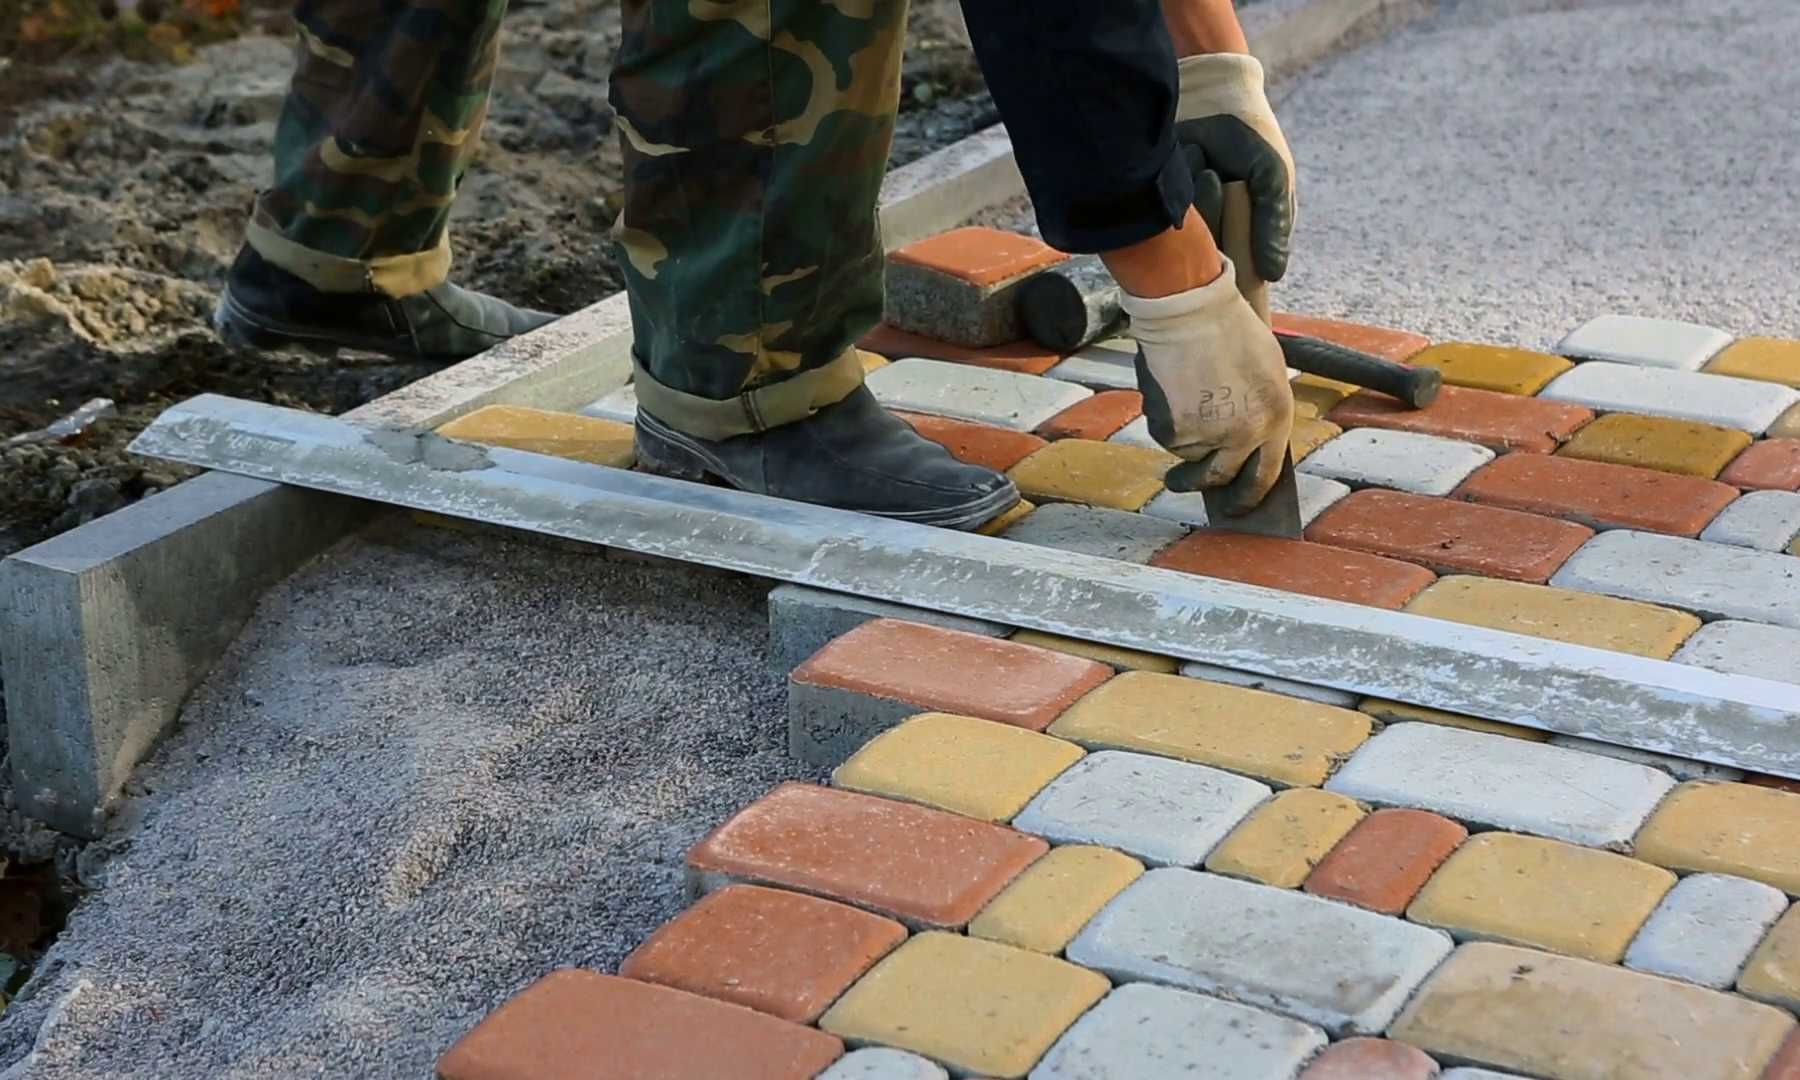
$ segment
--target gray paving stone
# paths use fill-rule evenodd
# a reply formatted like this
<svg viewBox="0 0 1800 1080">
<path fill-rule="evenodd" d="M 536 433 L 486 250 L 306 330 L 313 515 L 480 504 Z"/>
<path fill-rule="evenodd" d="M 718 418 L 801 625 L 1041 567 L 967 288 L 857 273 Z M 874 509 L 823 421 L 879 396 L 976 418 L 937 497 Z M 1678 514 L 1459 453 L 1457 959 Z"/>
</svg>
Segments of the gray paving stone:
<svg viewBox="0 0 1800 1080">
<path fill-rule="evenodd" d="M 1684 877 L 1663 899 L 1630 945 L 1622 962 L 1632 969 L 1689 981 L 1717 989 L 1729 989 L 1751 953 L 1788 905 L 1783 892 L 1766 884 L 1721 874 L 1703 873 Z"/>
<path fill-rule="evenodd" d="M 1189 661 L 1182 664 L 1179 670 L 1182 676 L 1277 693 L 1346 708 L 1354 708 L 1362 696 L 1357 693 L 1224 667 L 1206 663 Z"/>
<path fill-rule="evenodd" d="M 1690 539 L 1628 530 L 1600 532 L 1581 547 L 1550 580 L 1553 586 L 1622 597 L 1691 611 L 1707 619 L 1738 619 L 1800 628 L 1800 559 L 1788 554 L 1765 552 Z"/>
<path fill-rule="evenodd" d="M 1199 492 L 1180 493 L 1163 491 L 1146 504 L 1140 513 L 1173 521 L 1199 528 L 1207 525 L 1203 495 Z M 1308 524 L 1326 509 L 1350 493 L 1350 487 L 1333 479 L 1296 471 L 1302 523 Z"/>
<path fill-rule="evenodd" d="M 1391 726 L 1361 746 L 1324 786 L 1330 790 L 1377 805 L 1427 809 L 1474 825 L 1532 834 L 1590 846 L 1623 849 L 1675 780 L 1660 770 L 1555 746 L 1428 723 L 1402 723 Z"/>
<path fill-rule="evenodd" d="M 867 385 L 881 403 L 893 409 L 951 417 L 1029 432 L 1060 412 L 1093 394 L 1084 387 L 1017 373 L 927 359 L 904 358 L 877 369 L 867 376 Z"/>
<path fill-rule="evenodd" d="M 577 411 L 582 415 L 626 423 L 634 422 L 637 409 L 637 396 L 633 385 L 628 384 L 612 391 Z"/>
<path fill-rule="evenodd" d="M 1069 356 L 1046 372 L 1045 377 L 1098 389 L 1121 389 L 1134 390 L 1138 388 L 1135 370 L 1136 343 L 1128 338 L 1116 338 L 1090 345 Z"/>
<path fill-rule="evenodd" d="M 1038 508 L 1003 533 L 1004 538 L 1029 544 L 1143 564 L 1158 552 L 1186 535 L 1190 530 L 1176 523 L 1135 513 L 1069 504 L 1053 504 Z"/>
<path fill-rule="evenodd" d="M 1699 538 L 1704 541 L 1774 552 L 1785 551 L 1800 533 L 1800 493 L 1774 490 L 1748 492 L 1728 505 L 1701 533 Z"/>
<path fill-rule="evenodd" d="M 1068 947 L 1068 959 L 1123 981 L 1158 982 L 1268 1008 L 1326 1028 L 1334 1037 L 1379 1033 L 1392 1021 L 1410 994 L 1453 947 L 1448 934 L 1299 892 L 1184 869 L 1165 868 L 1147 872 L 1099 912 Z"/>
<path fill-rule="evenodd" d="M 923 710 L 909 702 L 874 696 L 840 688 L 797 681 L 790 676 L 788 686 L 788 749 L 791 756 L 806 764 L 828 766 L 841 764 L 871 739 Z"/>
<path fill-rule="evenodd" d="M 1494 452 L 1483 446 L 1437 436 L 1372 428 L 1361 428 L 1344 432 L 1318 447 L 1297 466 L 1297 472 L 1334 479 L 1355 488 L 1380 487 L 1427 495 L 1446 496 L 1473 472 L 1494 459 Z"/>
<path fill-rule="evenodd" d="M 1555 379 L 1538 395 L 1543 398 L 1588 406 L 1602 412 L 1629 412 L 1693 420 L 1762 434 L 1781 414 L 1800 400 L 1800 391 L 1779 384 L 1696 372 L 1657 369 L 1610 362 L 1594 361 L 1579 365 Z"/>
<path fill-rule="evenodd" d="M 1566 335 L 1556 350 L 1562 355 L 1579 360 L 1602 360 L 1656 368 L 1696 371 L 1734 340 L 1732 335 L 1716 328 L 1674 320 L 1611 314 L 1596 317 Z"/>
<path fill-rule="evenodd" d="M 878 618 L 893 618 L 997 637 L 1005 636 L 1011 629 L 1003 624 L 785 583 L 769 592 L 770 668 L 783 673 L 792 671 L 826 644 L 862 624 Z"/>
<path fill-rule="evenodd" d="M 1117 988 L 1067 1030 L 1029 1075 L 1030 1080 L 1140 1080 L 1178 1076 L 1187 1080 L 1291 1080 L 1305 1061 L 1327 1044 L 1327 1038 L 1319 1028 L 1248 1006 L 1175 989 L 1143 983 L 1129 983 Z"/>
<path fill-rule="evenodd" d="M 1667 772 L 1677 780 L 1710 780 L 1733 781 L 1740 780 L 1746 774 L 1740 769 L 1566 735 L 1553 735 L 1548 741 L 1552 745 L 1644 765 Z"/>
<path fill-rule="evenodd" d="M 1028 272 L 988 285 L 977 285 L 952 274 L 890 258 L 886 265 L 884 320 L 895 327 L 947 342 L 976 347 L 994 346 L 1021 340 L 1027 336 L 1017 312 L 1019 288 L 1032 272 Z"/>
<path fill-rule="evenodd" d="M 1686 641 L 1672 659 L 1676 662 L 1690 664 L 1730 674 L 1746 675 L 1800 684 L 1800 630 L 1749 622 L 1726 620 L 1707 624 Z"/>
<path fill-rule="evenodd" d="M 815 1080 L 948 1080 L 948 1072 L 928 1059 L 909 1052 L 887 1047 L 869 1047 L 848 1053 L 818 1076 Z"/>
<path fill-rule="evenodd" d="M 1060 843 L 1094 844 L 1116 848 L 1155 866 L 1197 866 L 1236 824 L 1272 793 L 1268 786 L 1210 767 L 1146 755 L 1117 751 L 1097 751 L 1086 756 L 1040 792 L 1012 822 L 1013 828 Z"/>
<path fill-rule="evenodd" d="M 1161 447 L 1148 432 L 1146 417 L 1140 416 L 1110 437 L 1108 441 L 1125 445 L 1158 448 Z"/>
</svg>

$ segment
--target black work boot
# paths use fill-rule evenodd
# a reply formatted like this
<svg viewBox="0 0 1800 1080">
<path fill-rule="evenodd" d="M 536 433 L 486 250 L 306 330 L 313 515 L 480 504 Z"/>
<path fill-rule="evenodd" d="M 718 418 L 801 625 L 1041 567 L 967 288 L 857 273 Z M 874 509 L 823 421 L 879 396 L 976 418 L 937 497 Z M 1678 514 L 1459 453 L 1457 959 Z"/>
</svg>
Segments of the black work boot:
<svg viewBox="0 0 1800 1080">
<path fill-rule="evenodd" d="M 444 366 L 466 359 L 509 339 L 552 321 L 558 316 L 514 306 L 497 298 L 444 283 L 417 295 L 397 299 L 378 293 L 326 293 L 270 262 L 246 244 L 232 266 L 214 315 L 214 328 L 224 342 L 235 346 L 262 349 L 295 345 L 329 356 L 342 348 L 379 353 Z"/>
<path fill-rule="evenodd" d="M 958 461 L 945 448 L 917 434 L 910 426 L 881 407 L 866 387 L 858 387 L 851 395 L 803 420 L 758 433 L 714 441 L 687 436 L 639 408 L 635 424 L 638 464 L 646 471 L 698 481 L 714 478 L 740 490 L 953 529 L 975 529 L 1018 503 L 1019 494 L 1011 479 L 992 470 Z"/>
</svg>

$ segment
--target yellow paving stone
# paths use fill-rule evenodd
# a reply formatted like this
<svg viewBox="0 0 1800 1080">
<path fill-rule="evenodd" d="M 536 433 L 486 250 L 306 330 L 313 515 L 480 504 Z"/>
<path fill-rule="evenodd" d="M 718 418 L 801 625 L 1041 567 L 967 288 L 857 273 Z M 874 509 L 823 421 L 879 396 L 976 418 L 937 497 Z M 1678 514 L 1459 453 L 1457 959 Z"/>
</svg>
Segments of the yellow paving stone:
<svg viewBox="0 0 1800 1080">
<path fill-rule="evenodd" d="M 1056 635 L 1022 628 L 1011 635 L 1013 641 L 1096 660 L 1121 670 L 1137 670 L 1173 674 L 1178 670 L 1178 661 L 1173 658 L 1132 649 Z"/>
<path fill-rule="evenodd" d="M 1258 808 L 1223 840 L 1206 859 L 1205 868 L 1213 872 L 1250 879 L 1281 888 L 1297 888 L 1319 862 L 1366 813 L 1359 803 L 1344 796 L 1314 788 L 1296 788 L 1281 792 Z"/>
<path fill-rule="evenodd" d="M 1676 870 L 1723 873 L 1765 882 L 1790 894 L 1800 894 L 1800 794 L 1751 784 L 1693 781 L 1680 785 L 1661 803 L 1635 838 L 1634 849 L 1638 857 Z"/>
<path fill-rule="evenodd" d="M 1789 908 L 1769 931 L 1748 960 L 1738 980 L 1737 989 L 1746 995 L 1794 1010 L 1800 1010 L 1800 905 Z"/>
<path fill-rule="evenodd" d="M 1024 495 L 1040 502 L 1069 502 L 1135 512 L 1162 490 L 1164 474 L 1180 459 L 1160 449 L 1078 439 L 1062 439 L 1035 451 L 1008 472 Z"/>
<path fill-rule="evenodd" d="M 976 530 L 982 535 L 998 535 L 1035 510 L 1035 505 L 1028 500 L 1022 499 L 1013 507 Z"/>
<path fill-rule="evenodd" d="M 1556 453 L 1576 458 L 1655 469 L 1662 471 L 1713 478 L 1753 440 L 1746 432 L 1693 421 L 1620 413 L 1602 416 L 1581 428 Z"/>
<path fill-rule="evenodd" d="M 1459 939 L 1484 939 L 1531 946 L 1608 963 L 1617 962 L 1640 927 L 1677 879 L 1670 871 L 1621 855 L 1548 839 L 1492 831 L 1470 838 L 1439 868 L 1407 909 L 1409 920 L 1448 930 Z"/>
<path fill-rule="evenodd" d="M 1461 623 L 1666 660 L 1701 624 L 1696 615 L 1645 603 L 1529 583 L 1465 576 L 1448 576 L 1435 582 L 1407 604 L 1407 612 Z"/>
<path fill-rule="evenodd" d="M 974 1073 L 999 1078 L 1023 1077 L 1066 1029 L 1111 988 L 1106 977 L 1057 958 L 996 943 L 941 931 L 915 934 L 854 985 L 823 1015 L 818 1026 L 854 1045 L 881 1044 L 909 1050 L 940 1062 L 958 1075 Z"/>
<path fill-rule="evenodd" d="M 1137 750 L 1215 766 L 1286 786 L 1320 785 L 1334 767 L 1367 739 L 1373 726 L 1369 718 L 1354 711 L 1268 692 L 1164 674 L 1129 672 L 1110 680 L 1077 702 L 1049 727 L 1050 733 L 1088 746 Z"/>
<path fill-rule="evenodd" d="M 1765 434 L 1770 438 L 1800 438 L 1800 404 L 1796 404 L 1784 413 L 1771 425 Z"/>
<path fill-rule="evenodd" d="M 1132 857 L 1108 848 L 1085 845 L 1071 845 L 1054 848 L 1019 875 L 968 924 L 968 935 L 1042 953 L 1059 954 L 1094 914 L 1144 872 L 1144 866 Z"/>
<path fill-rule="evenodd" d="M 1440 724 L 1490 734 L 1499 734 L 1534 742 L 1547 742 L 1552 735 L 1546 731 L 1385 699 L 1365 698 L 1357 708 L 1385 723 L 1394 723 L 1414 721 Z"/>
<path fill-rule="evenodd" d="M 1317 418 L 1296 417 L 1293 423 L 1290 442 L 1294 460 L 1297 463 L 1319 447 L 1342 432 L 1341 426 Z"/>
<path fill-rule="evenodd" d="M 879 354 L 865 350 L 858 350 L 858 355 L 865 375 L 887 365 L 891 361 Z"/>
<path fill-rule="evenodd" d="M 1781 383 L 1793 387 L 1800 387 L 1800 340 L 1765 337 L 1747 337 L 1740 339 L 1719 353 L 1702 369 L 1708 373 Z"/>
<path fill-rule="evenodd" d="M 625 468 L 631 466 L 635 458 L 633 425 L 575 414 L 512 406 L 496 405 L 478 409 L 438 428 L 437 433 L 448 438 L 539 453 L 600 465 Z"/>
<path fill-rule="evenodd" d="M 873 738 L 833 772 L 832 781 L 838 787 L 918 803 L 985 820 L 1000 822 L 1012 818 L 1047 784 L 1085 754 L 1081 748 L 1069 742 L 1011 725 L 946 713 L 925 713 L 911 718 Z"/>
<path fill-rule="evenodd" d="M 1519 395 L 1534 395 L 1557 376 L 1570 369 L 1574 364 L 1563 357 L 1521 349 L 1465 342 L 1448 342 L 1430 346 L 1408 359 L 1409 364 L 1436 368 L 1442 371 L 1445 384 Z"/>
<path fill-rule="evenodd" d="M 1290 382 L 1295 399 L 1297 418 L 1303 416 L 1322 417 L 1342 400 L 1361 389 L 1353 384 L 1303 373 Z"/>
</svg>

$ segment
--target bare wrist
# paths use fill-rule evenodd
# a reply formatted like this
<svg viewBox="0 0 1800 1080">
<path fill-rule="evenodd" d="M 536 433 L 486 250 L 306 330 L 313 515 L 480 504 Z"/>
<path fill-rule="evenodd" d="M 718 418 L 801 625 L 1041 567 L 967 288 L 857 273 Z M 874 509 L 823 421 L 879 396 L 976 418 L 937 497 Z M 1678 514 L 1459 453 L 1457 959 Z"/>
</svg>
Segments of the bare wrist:
<svg viewBox="0 0 1800 1080">
<path fill-rule="evenodd" d="M 1100 255 L 1122 289 L 1134 296 L 1147 299 L 1166 296 L 1200 287 L 1215 281 L 1224 270 L 1223 259 L 1208 228 L 1195 210 L 1190 208 L 1181 226 L 1167 230 L 1144 241 Z"/>
</svg>

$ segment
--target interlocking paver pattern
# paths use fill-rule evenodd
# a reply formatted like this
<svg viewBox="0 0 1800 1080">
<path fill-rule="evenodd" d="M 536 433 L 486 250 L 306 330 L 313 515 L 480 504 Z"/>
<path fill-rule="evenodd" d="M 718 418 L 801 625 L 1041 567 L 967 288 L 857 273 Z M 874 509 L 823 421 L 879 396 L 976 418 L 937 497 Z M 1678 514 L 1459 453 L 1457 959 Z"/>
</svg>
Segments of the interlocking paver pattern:
<svg viewBox="0 0 1800 1080">
<path fill-rule="evenodd" d="M 1364 816 L 1364 810 L 1353 800 L 1314 788 L 1299 788 L 1282 792 L 1260 806 L 1210 853 L 1204 866 L 1207 870 L 1283 888 L 1298 887 L 1317 864 Z"/>
<path fill-rule="evenodd" d="M 1476 470 L 1494 460 L 1494 451 L 1472 443 L 1409 432 L 1367 428 L 1347 432 L 1322 445 L 1297 467 L 1301 471 L 1337 480 L 1353 488 L 1368 487 L 1389 488 L 1426 495 L 1448 495 Z"/>
<path fill-rule="evenodd" d="M 1092 394 L 1082 387 L 1018 373 L 921 358 L 902 358 L 868 375 L 865 383 L 880 402 L 894 410 L 944 416 L 1029 432 L 1056 415 Z"/>
<path fill-rule="evenodd" d="M 1438 1075 L 1438 1063 L 1417 1049 L 1395 1041 L 1368 1037 L 1356 1037 L 1333 1043 L 1313 1061 L 1301 1075 L 1300 1080 L 1431 1080 Z"/>
<path fill-rule="evenodd" d="M 1748 879 L 1719 874 L 1699 873 L 1684 878 L 1669 892 L 1630 945 L 1622 963 L 1632 969 L 1684 980 L 1717 989 L 1730 989 L 1754 949 L 1787 907 L 1787 897 L 1778 889 Z"/>
<path fill-rule="evenodd" d="M 1175 492 L 1164 490 L 1143 507 L 1142 514 L 1196 527 L 1208 525 L 1203 493 L 1198 492 Z M 1309 524 L 1328 507 L 1351 492 L 1348 485 L 1317 475 L 1296 472 L 1296 480 L 1302 525 Z"/>
<path fill-rule="evenodd" d="M 1753 435 L 1761 434 L 1788 409 L 1800 401 L 1800 391 L 1776 384 L 1703 373 L 1641 367 L 1625 364 L 1596 361 L 1581 364 L 1556 379 L 1540 393 L 1540 399 L 1584 406 L 1603 412 L 1622 412 L 1674 417 L 1739 429 Z"/>
<path fill-rule="evenodd" d="M 912 718 L 872 739 L 831 774 L 834 786 L 916 803 L 988 821 L 1009 821 L 1043 787 L 1084 755 L 1076 744 L 1010 725 L 944 713 L 925 713 Z"/>
<path fill-rule="evenodd" d="M 1725 508 L 1700 535 L 1700 540 L 1773 552 L 1788 550 L 1800 534 L 1800 492 L 1764 490 L 1749 492 Z"/>
<path fill-rule="evenodd" d="M 1751 437 L 1741 430 L 1688 420 L 1620 413 L 1600 417 L 1576 432 L 1558 452 L 1559 456 L 1652 469 L 1707 478 L 1715 477 L 1752 443 Z"/>
<path fill-rule="evenodd" d="M 1453 820 L 1424 811 L 1408 809 L 1382 809 L 1365 816 L 1319 863 L 1303 884 L 1306 891 L 1344 901 L 1387 914 L 1401 913 L 1442 862 L 1468 837 L 1467 829 Z"/>
<path fill-rule="evenodd" d="M 1063 439 L 1046 445 L 1011 468 L 1009 473 L 1023 495 L 1038 502 L 1067 502 L 1136 512 L 1163 488 L 1163 476 L 1178 459 L 1161 449 L 1079 439 Z"/>
<path fill-rule="evenodd" d="M 1440 436 L 1482 445 L 1496 451 L 1551 452 L 1593 419 L 1593 411 L 1584 406 L 1447 385 L 1427 408 L 1415 411 L 1393 398 L 1363 390 L 1349 397 L 1327 413 L 1327 419 L 1347 429 L 1371 427 Z"/>
<path fill-rule="evenodd" d="M 1415 365 L 1440 369 L 1447 385 L 1521 395 L 1533 395 L 1555 377 L 1572 367 L 1571 362 L 1563 357 L 1521 349 L 1466 342 L 1448 342 L 1434 345 L 1411 357 L 1409 362 Z"/>
<path fill-rule="evenodd" d="M 1674 656 L 1674 660 L 1732 674 L 1746 675 L 1800 684 L 1800 630 L 1742 621 L 1723 620 L 1703 626 Z"/>
<path fill-rule="evenodd" d="M 1237 1077 L 1246 1080 L 1289 1080 L 1304 1061 L 1327 1043 L 1324 1034 L 1316 1027 L 1248 1006 L 1162 986 L 1132 983 L 1120 986 L 1072 1026 L 1031 1073 L 1031 1080 L 1145 1080 L 1152 1077 Z"/>
<path fill-rule="evenodd" d="M 1782 383 L 1792 387 L 1800 387 L 1800 340 L 1763 337 L 1745 337 L 1731 344 L 1706 364 L 1704 370 L 1709 373 Z"/>
<path fill-rule="evenodd" d="M 898 412 L 899 416 L 921 435 L 945 447 L 959 460 L 999 471 L 1008 469 L 1047 444 L 1045 440 L 1034 434 L 986 424 L 916 413 Z"/>
<path fill-rule="evenodd" d="M 1772 553 L 1691 539 L 1619 529 L 1594 536 L 1557 571 L 1550 583 L 1559 587 L 1589 591 L 1688 610 L 1708 619 L 1740 619 L 1800 628 L 1800 562 L 1787 553 Z"/>
<path fill-rule="evenodd" d="M 1441 578 L 1413 599 L 1405 609 L 1411 613 L 1554 640 L 1665 659 L 1700 626 L 1700 619 L 1688 613 L 1644 603 L 1526 583 L 1459 575 Z"/>
<path fill-rule="evenodd" d="M 1638 857 L 1676 870 L 1724 873 L 1764 882 L 1791 894 L 1800 894 L 1800 823 L 1800 794 L 1743 783 L 1684 782 L 1658 808 L 1635 839 L 1634 849 Z"/>
<path fill-rule="evenodd" d="M 1057 847 L 1031 865 L 970 922 L 967 932 L 972 936 L 1044 953 L 1059 954 L 1094 914 L 1145 871 L 1142 863 L 1118 851 L 1098 846 L 1072 844 Z"/>
<path fill-rule="evenodd" d="M 1800 491 L 1800 438 L 1769 438 L 1755 442 L 1730 462 L 1718 476 L 1721 481 L 1746 489 L 1768 489 L 1784 491 Z"/>
<path fill-rule="evenodd" d="M 1739 495 L 1736 489 L 1727 484 L 1702 478 L 1560 456 L 1512 454 L 1476 471 L 1456 492 L 1457 498 L 1575 521 L 1596 529 L 1629 528 L 1694 537 Z"/>
<path fill-rule="evenodd" d="M 1695 371 L 1732 343 L 1732 335 L 1716 328 L 1675 320 L 1616 314 L 1598 316 L 1567 334 L 1556 349 L 1562 355 L 1583 360 L 1603 360 L 1640 366 L 1688 371 Z"/>
<path fill-rule="evenodd" d="M 1356 708 L 1360 699 L 1359 694 L 1326 686 L 1239 670 L 1202 662 L 1189 661 L 1180 664 L 1179 673 L 1186 677 L 1280 694 L 1290 697 L 1346 708 Z"/>
<path fill-rule="evenodd" d="M 1353 493 L 1326 511 L 1306 529 L 1306 539 L 1417 563 L 1442 574 L 1469 573 L 1542 584 L 1594 534 L 1586 526 L 1529 513 L 1393 491 L 1371 489 Z"/>
<path fill-rule="evenodd" d="M 1178 524 L 1149 516 L 1105 508 L 1060 503 L 1042 506 L 1001 534 L 1009 540 L 1134 563 L 1146 563 L 1156 554 L 1186 536 L 1189 530 Z"/>
<path fill-rule="evenodd" d="M 1385 608 L 1400 608 L 1435 579 L 1435 574 L 1425 568 L 1397 560 L 1328 544 L 1217 531 L 1199 531 L 1167 548 L 1151 560 L 1152 565 L 1269 588 Z"/>
</svg>

